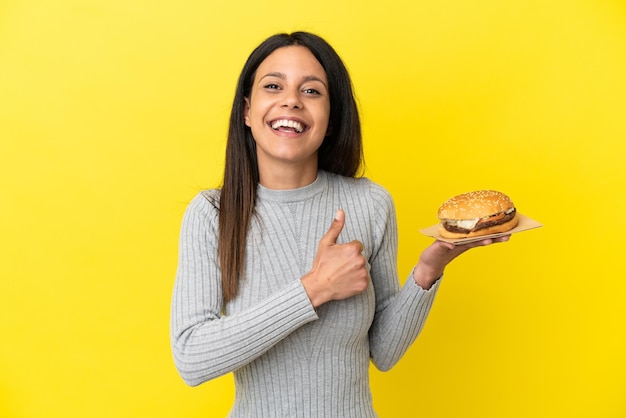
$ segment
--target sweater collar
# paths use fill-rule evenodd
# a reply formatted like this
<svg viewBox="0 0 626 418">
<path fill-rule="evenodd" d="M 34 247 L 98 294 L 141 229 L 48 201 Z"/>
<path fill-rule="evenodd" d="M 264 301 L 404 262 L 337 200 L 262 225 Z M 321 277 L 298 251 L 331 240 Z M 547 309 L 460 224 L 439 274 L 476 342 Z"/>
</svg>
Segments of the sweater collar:
<svg viewBox="0 0 626 418">
<path fill-rule="evenodd" d="M 320 193 L 327 188 L 328 178 L 328 173 L 322 170 L 318 170 L 318 175 L 315 181 L 310 184 L 297 189 L 281 190 L 269 189 L 259 184 L 257 188 L 257 199 L 284 203 L 307 200 Z"/>
</svg>

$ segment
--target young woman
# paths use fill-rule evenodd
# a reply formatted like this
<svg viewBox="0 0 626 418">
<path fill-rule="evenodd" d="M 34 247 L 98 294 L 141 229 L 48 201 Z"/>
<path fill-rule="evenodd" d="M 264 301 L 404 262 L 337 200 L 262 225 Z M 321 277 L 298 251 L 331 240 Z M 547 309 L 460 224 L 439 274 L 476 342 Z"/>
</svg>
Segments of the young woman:
<svg viewBox="0 0 626 418">
<path fill-rule="evenodd" d="M 230 121 L 223 187 L 200 193 L 188 206 L 182 225 L 178 268 L 171 310 L 171 340 L 175 363 L 183 379 L 192 386 L 234 371 L 237 396 L 230 417 L 375 417 L 367 374 L 370 361 L 381 370 L 389 370 L 412 344 L 425 322 L 446 265 L 466 249 L 495 242 L 488 239 L 458 247 L 438 240 L 424 250 L 414 269 L 400 288 L 397 271 L 397 226 L 392 196 L 382 187 L 359 175 L 362 162 L 362 145 L 359 119 L 348 72 L 333 48 L 321 38 L 306 32 L 272 35 L 251 53 L 239 78 Z"/>
</svg>

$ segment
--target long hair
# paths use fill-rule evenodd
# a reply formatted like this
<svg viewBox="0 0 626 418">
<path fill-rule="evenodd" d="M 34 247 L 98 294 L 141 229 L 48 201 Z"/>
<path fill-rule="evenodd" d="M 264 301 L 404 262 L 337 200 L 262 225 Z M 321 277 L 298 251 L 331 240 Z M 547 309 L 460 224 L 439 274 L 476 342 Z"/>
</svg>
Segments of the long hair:
<svg viewBox="0 0 626 418">
<path fill-rule="evenodd" d="M 329 120 L 329 133 L 325 138 L 318 151 L 318 168 L 349 177 L 356 177 L 361 174 L 363 155 L 361 129 L 357 106 L 354 97 L 351 79 L 343 62 L 333 48 L 322 37 L 306 32 L 293 32 L 273 35 L 260 44 L 249 56 L 239 77 L 231 113 L 226 150 L 225 170 L 220 195 L 218 250 L 222 279 L 223 300 L 227 302 L 235 298 L 238 292 L 238 283 L 243 271 L 247 233 L 255 210 L 256 191 L 259 181 L 259 175 L 255 141 L 249 128 L 244 122 L 244 99 L 249 98 L 257 68 L 272 52 L 279 48 L 289 46 L 303 46 L 309 49 L 325 70 L 329 84 L 330 113 Z"/>
</svg>

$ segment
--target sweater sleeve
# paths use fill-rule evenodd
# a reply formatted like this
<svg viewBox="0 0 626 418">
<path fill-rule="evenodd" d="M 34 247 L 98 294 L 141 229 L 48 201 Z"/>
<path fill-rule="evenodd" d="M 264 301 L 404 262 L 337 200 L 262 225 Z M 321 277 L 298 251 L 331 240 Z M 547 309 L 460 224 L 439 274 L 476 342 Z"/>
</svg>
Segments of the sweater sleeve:
<svg viewBox="0 0 626 418">
<path fill-rule="evenodd" d="M 217 208 L 202 195 L 198 195 L 188 206 L 182 222 L 179 246 L 179 258 L 172 298 L 170 325 L 171 345 L 175 364 L 180 375 L 187 384 L 194 386 L 234 370 L 254 360 L 288 335 L 306 323 L 316 320 L 317 316 L 300 281 L 296 281 L 244 311 L 227 316 L 223 314 L 220 270 L 217 255 Z"/>
<path fill-rule="evenodd" d="M 375 288 L 376 308 L 374 320 L 369 333 L 370 345 L 370 353 L 372 361 L 377 368 L 384 371 L 391 369 L 401 358 L 418 336 L 424 325 L 440 284 L 440 279 L 428 290 L 424 290 L 414 282 L 411 273 L 401 289 L 397 271 L 397 256 L 398 240 L 397 223 L 393 201 L 390 195 L 383 188 L 373 190 L 373 196 L 378 214 L 375 228 L 377 245 L 372 254 L 370 261 L 371 268 L 370 273 Z"/>
</svg>

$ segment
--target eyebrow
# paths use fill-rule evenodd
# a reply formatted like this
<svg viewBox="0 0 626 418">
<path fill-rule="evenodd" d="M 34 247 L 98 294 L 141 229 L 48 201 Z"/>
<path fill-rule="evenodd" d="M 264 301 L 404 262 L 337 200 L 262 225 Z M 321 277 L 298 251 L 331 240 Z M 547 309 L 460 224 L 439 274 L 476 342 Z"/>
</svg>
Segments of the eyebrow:
<svg viewBox="0 0 626 418">
<path fill-rule="evenodd" d="M 280 72 L 270 72 L 261 77 L 260 80 L 261 80 L 267 77 L 276 77 L 284 80 L 285 79 L 287 78 L 285 73 Z M 312 75 L 307 76 L 303 77 L 302 81 L 317 81 L 321 83 L 327 88 L 328 88 L 327 84 L 321 79 L 319 77 Z"/>
</svg>

